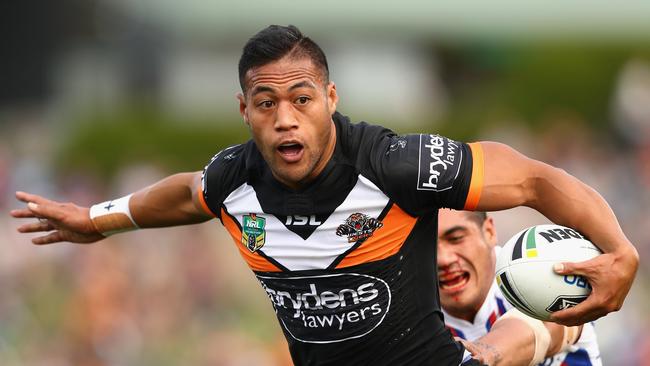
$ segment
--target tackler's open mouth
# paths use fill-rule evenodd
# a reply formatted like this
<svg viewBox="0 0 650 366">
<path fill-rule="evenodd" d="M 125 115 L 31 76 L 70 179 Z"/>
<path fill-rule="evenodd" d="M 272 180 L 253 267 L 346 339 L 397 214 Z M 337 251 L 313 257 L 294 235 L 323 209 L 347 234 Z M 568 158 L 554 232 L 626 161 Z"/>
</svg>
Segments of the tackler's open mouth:
<svg viewBox="0 0 650 366">
<path fill-rule="evenodd" d="M 470 276 L 469 272 L 461 271 L 456 271 L 452 272 L 448 272 L 440 273 L 439 278 L 439 286 L 441 290 L 451 292 L 460 290 L 468 283 Z"/>
</svg>

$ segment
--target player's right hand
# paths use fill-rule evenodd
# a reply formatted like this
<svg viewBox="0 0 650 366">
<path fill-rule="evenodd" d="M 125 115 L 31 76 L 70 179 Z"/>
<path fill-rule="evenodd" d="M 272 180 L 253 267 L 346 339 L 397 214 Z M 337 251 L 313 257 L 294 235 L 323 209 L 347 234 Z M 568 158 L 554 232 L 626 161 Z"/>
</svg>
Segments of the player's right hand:
<svg viewBox="0 0 650 366">
<path fill-rule="evenodd" d="M 599 255 L 587 261 L 570 263 L 565 263 L 555 269 L 556 273 L 563 275 L 572 274 L 586 277 L 592 288 L 592 292 L 586 300 L 573 307 L 555 312 L 551 314 L 551 321 L 568 326 L 580 325 L 595 320 L 621 308 L 624 300 L 632 285 L 639 263 L 639 254 L 633 245 L 629 241 L 627 245 L 621 245 L 619 250 Z"/>
<path fill-rule="evenodd" d="M 32 243 L 40 245 L 67 241 L 74 243 L 92 243 L 100 240 L 105 237 L 98 232 L 92 223 L 89 214 L 89 208 L 85 207 L 81 207 L 71 203 L 62 203 L 50 200 L 40 196 L 19 191 L 15 193 L 17 199 L 27 204 L 27 208 L 11 210 L 10 215 L 16 218 L 35 218 L 39 220 L 18 226 L 17 231 L 23 233 L 46 233 L 32 239 Z"/>
</svg>

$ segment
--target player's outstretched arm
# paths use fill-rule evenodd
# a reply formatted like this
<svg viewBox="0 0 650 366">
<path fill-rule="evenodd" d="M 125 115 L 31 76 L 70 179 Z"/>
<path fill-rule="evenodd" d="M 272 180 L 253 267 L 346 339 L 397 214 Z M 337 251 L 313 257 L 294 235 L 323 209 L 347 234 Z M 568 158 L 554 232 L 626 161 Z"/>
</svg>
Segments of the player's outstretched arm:
<svg viewBox="0 0 650 366">
<path fill-rule="evenodd" d="M 28 204 L 25 208 L 13 210 L 9 213 L 16 218 L 35 218 L 39 220 L 20 225 L 17 230 L 22 233 L 44 233 L 32 239 L 33 244 L 49 244 L 58 242 L 91 243 L 101 240 L 110 234 L 140 228 L 159 227 L 199 223 L 212 218 L 202 207 L 200 200 L 200 186 L 201 172 L 175 174 L 125 197 L 89 207 L 84 207 L 71 203 L 57 202 L 37 195 L 24 192 L 16 192 L 17 199 Z"/>
<path fill-rule="evenodd" d="M 487 334 L 473 342 L 461 340 L 464 345 L 474 358 L 486 365 L 492 366 L 525 365 L 536 365 L 542 362 L 545 358 L 566 350 L 578 340 L 582 326 L 566 327 L 558 324 L 537 320 L 529 317 L 513 308 L 495 322 L 493 326 Z"/>
<path fill-rule="evenodd" d="M 608 204 L 596 191 L 564 171 L 524 156 L 508 146 L 492 142 L 481 142 L 484 159 L 484 183 L 477 209 L 486 211 L 499 210 L 524 205 L 538 210 L 553 222 L 576 229 L 586 236 L 605 253 L 591 260 L 579 263 L 566 263 L 555 270 L 561 274 L 576 274 L 586 276 L 593 289 L 588 299 L 575 307 L 554 313 L 552 320 L 567 325 L 583 324 L 603 316 L 610 312 L 619 310 L 633 282 L 638 266 L 639 259 L 637 251 L 623 233 L 615 216 Z"/>
</svg>

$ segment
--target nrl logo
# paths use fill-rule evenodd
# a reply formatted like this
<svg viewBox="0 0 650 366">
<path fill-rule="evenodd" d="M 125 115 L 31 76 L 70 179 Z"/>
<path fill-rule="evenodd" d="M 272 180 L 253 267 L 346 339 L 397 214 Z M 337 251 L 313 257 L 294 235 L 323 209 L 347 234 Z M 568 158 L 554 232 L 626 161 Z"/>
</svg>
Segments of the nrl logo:
<svg viewBox="0 0 650 366">
<path fill-rule="evenodd" d="M 351 243 L 366 239 L 371 236 L 375 230 L 382 227 L 383 223 L 378 220 L 361 213 L 354 213 L 347 218 L 344 223 L 339 226 L 336 231 L 336 235 L 341 236 L 347 235 L 348 239 L 348 243 Z"/>
<path fill-rule="evenodd" d="M 266 235 L 265 226 L 266 220 L 264 217 L 260 217 L 253 213 L 243 216 L 242 235 L 242 245 L 248 248 L 251 252 L 255 252 L 263 246 L 265 242 L 265 233 Z"/>
</svg>

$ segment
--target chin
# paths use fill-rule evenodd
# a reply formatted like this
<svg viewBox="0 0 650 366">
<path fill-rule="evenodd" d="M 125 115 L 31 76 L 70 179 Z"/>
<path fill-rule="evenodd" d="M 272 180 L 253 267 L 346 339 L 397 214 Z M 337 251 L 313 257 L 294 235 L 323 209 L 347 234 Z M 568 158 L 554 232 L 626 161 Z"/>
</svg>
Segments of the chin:
<svg viewBox="0 0 650 366">
<path fill-rule="evenodd" d="M 307 178 L 306 174 L 301 174 L 301 172 L 291 171 L 286 171 L 289 169 L 284 169 L 277 173 L 275 174 L 276 178 L 285 184 L 285 185 L 292 186 L 300 185 L 306 182 L 306 178 Z"/>
<path fill-rule="evenodd" d="M 441 295 L 441 301 L 444 297 L 445 300 L 441 302 L 443 302 L 451 305 L 456 308 L 469 308 L 475 306 L 477 296 L 465 290 L 443 295 Z"/>
<path fill-rule="evenodd" d="M 310 167 L 306 162 L 302 161 L 297 163 L 283 166 L 283 177 L 288 180 L 293 181 L 291 182 L 301 183 L 309 181 L 312 175 L 313 171 L 313 167 Z"/>
</svg>

